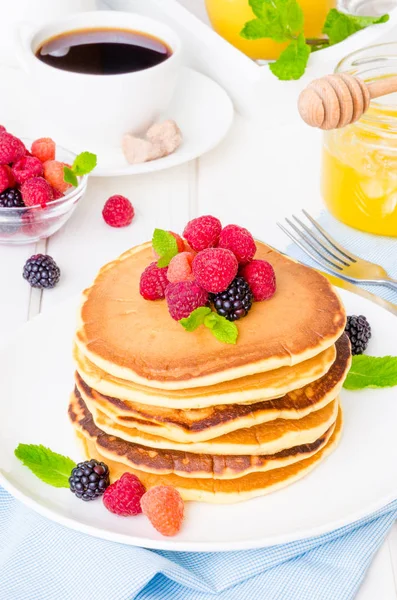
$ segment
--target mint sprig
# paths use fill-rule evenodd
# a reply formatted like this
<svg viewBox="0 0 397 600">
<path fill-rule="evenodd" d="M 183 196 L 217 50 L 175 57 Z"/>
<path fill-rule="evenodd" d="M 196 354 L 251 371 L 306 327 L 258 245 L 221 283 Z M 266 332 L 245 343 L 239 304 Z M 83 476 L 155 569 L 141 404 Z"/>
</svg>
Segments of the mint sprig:
<svg viewBox="0 0 397 600">
<path fill-rule="evenodd" d="M 200 307 L 191 312 L 188 318 L 184 318 L 179 321 L 186 331 L 192 332 L 202 325 L 208 328 L 219 341 L 229 344 L 236 344 L 238 336 L 238 329 L 235 323 L 229 321 L 224 317 L 219 315 L 208 307 Z"/>
<path fill-rule="evenodd" d="M 14 452 L 15 456 L 39 478 L 44 482 L 52 486 L 60 488 L 68 488 L 70 484 L 68 480 L 71 474 L 72 469 L 76 466 L 75 462 L 69 458 L 60 454 L 56 453 L 42 445 L 24 444 L 19 444 Z"/>
<path fill-rule="evenodd" d="M 357 355 L 352 357 L 352 364 L 349 372 L 344 384 L 344 388 L 350 390 L 356 390 L 368 388 L 380 388 L 397 386 L 397 357 L 390 356 L 376 357 L 365 355 Z"/>
<path fill-rule="evenodd" d="M 78 186 L 78 177 L 88 174 L 96 167 L 97 163 L 97 157 L 95 154 L 88 152 L 83 152 L 77 155 L 71 167 L 65 166 L 64 169 L 64 181 L 76 187 Z"/>
<path fill-rule="evenodd" d="M 178 247 L 177 242 L 175 238 L 170 232 L 160 229 L 155 229 L 153 234 L 152 241 L 152 246 L 154 250 L 159 257 L 157 264 L 159 268 L 168 266 L 171 260 L 178 252 Z"/>
<path fill-rule="evenodd" d="M 327 16 L 322 32 L 328 36 L 329 44 L 332 45 L 339 43 L 359 31 L 369 26 L 387 22 L 390 18 L 388 14 L 383 15 L 379 17 L 371 17 L 350 15 L 337 10 L 338 9 L 331 9 Z"/>
</svg>

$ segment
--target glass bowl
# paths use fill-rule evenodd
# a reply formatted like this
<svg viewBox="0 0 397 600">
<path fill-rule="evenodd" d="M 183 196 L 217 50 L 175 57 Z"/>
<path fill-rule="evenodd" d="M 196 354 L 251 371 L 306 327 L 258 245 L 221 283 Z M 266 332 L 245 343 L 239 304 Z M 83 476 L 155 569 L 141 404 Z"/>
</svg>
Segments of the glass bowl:
<svg viewBox="0 0 397 600">
<path fill-rule="evenodd" d="M 44 208 L 39 205 L 35 206 L 16 208 L 10 208 L 0 207 L 0 244 L 15 245 L 32 243 L 44 238 L 50 237 L 64 225 L 73 213 L 78 203 L 83 197 L 86 191 L 87 183 L 87 175 L 78 177 L 78 187 L 73 187 L 62 198 L 52 201 Z M 56 160 L 70 164 L 74 161 L 76 154 L 57 145 L 56 150 Z M 22 139 L 28 149 L 33 140 Z"/>
</svg>

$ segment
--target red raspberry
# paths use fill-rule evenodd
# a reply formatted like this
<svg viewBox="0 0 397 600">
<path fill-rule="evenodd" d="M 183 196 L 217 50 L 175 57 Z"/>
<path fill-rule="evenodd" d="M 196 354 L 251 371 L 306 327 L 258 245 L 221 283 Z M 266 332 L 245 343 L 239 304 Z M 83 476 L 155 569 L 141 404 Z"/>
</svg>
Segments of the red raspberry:
<svg viewBox="0 0 397 600">
<path fill-rule="evenodd" d="M 43 163 L 50 160 L 55 160 L 55 156 L 56 146 L 55 142 L 50 138 L 39 138 L 32 143 L 31 150 L 32 156 L 36 157 Z"/>
<path fill-rule="evenodd" d="M 53 198 L 52 187 L 47 182 L 47 181 L 41 177 L 34 177 L 23 183 L 21 187 L 22 198 L 26 206 L 31 206 L 40 205 L 44 208 Z"/>
<path fill-rule="evenodd" d="M 274 270 L 271 264 L 263 260 L 253 260 L 252 262 L 244 266 L 240 269 L 240 273 L 244 279 L 248 282 L 254 297 L 255 301 L 260 301 L 268 299 L 273 296 L 276 290 L 276 279 Z"/>
<path fill-rule="evenodd" d="M 142 512 L 148 517 L 155 529 L 165 536 L 172 536 L 178 533 L 182 525 L 184 514 L 184 504 L 180 494 L 176 489 L 170 486 L 158 485 L 148 490 L 141 499 Z"/>
<path fill-rule="evenodd" d="M 24 156 L 14 163 L 12 167 L 12 171 L 14 176 L 17 183 L 21 184 L 28 180 L 34 177 L 41 176 L 43 173 L 43 167 L 41 162 L 37 158 L 28 156 Z"/>
<path fill-rule="evenodd" d="M 140 279 L 140 294 L 147 300 L 153 300 L 163 299 L 165 296 L 165 290 L 169 283 L 167 276 L 168 267 L 159 268 L 155 262 L 152 262 L 143 272 Z"/>
<path fill-rule="evenodd" d="M 0 134 L 4 132 L 6 132 L 6 128 L 2 125 L 0 125 Z"/>
<path fill-rule="evenodd" d="M 69 166 L 62 162 L 54 160 L 50 160 L 43 163 L 44 177 L 49 184 L 60 192 L 65 193 L 72 185 L 64 181 L 64 166 Z"/>
<path fill-rule="evenodd" d="M 53 187 L 52 188 L 53 196 L 53 200 L 56 200 L 61 198 L 65 195 L 63 193 Z"/>
<path fill-rule="evenodd" d="M 214 293 L 218 293 L 224 291 L 236 276 L 238 268 L 238 263 L 234 254 L 229 250 L 221 248 L 209 248 L 197 254 L 193 261 L 192 267 L 195 278 L 202 287 L 209 292 Z"/>
<path fill-rule="evenodd" d="M 124 473 L 119 480 L 107 487 L 103 495 L 103 502 L 106 508 L 111 512 L 120 516 L 134 516 L 142 512 L 141 505 L 141 499 L 145 493 L 145 488 L 139 479 L 135 475 L 128 473 Z"/>
<path fill-rule="evenodd" d="M 218 242 L 222 227 L 221 222 L 216 217 L 208 215 L 199 217 L 190 221 L 185 228 L 183 234 L 192 249 L 198 252 L 207 248 L 216 246 Z"/>
<path fill-rule="evenodd" d="M 107 200 L 104 206 L 102 213 L 104 219 L 107 224 L 113 227 L 122 227 L 127 226 L 131 223 L 135 213 L 131 202 L 125 197 L 121 195 L 114 195 Z"/>
<path fill-rule="evenodd" d="M 181 252 L 173 257 L 169 263 L 167 277 L 170 283 L 175 283 L 181 281 L 194 281 L 194 276 L 192 272 L 192 264 L 195 254 L 188 252 Z"/>
<path fill-rule="evenodd" d="M 26 154 L 26 149 L 22 141 L 8 132 L 2 132 L 0 135 L 0 164 L 9 164 L 14 162 Z"/>
<path fill-rule="evenodd" d="M 0 193 L 4 191 L 5 189 L 9 188 L 14 187 L 15 183 L 14 177 L 11 168 L 7 165 L 0 165 Z"/>
<path fill-rule="evenodd" d="M 250 232 L 246 229 L 237 225 L 227 225 L 221 232 L 219 239 L 218 247 L 227 249 L 233 252 L 240 264 L 245 264 L 251 262 L 256 252 L 256 247 L 254 239 Z"/>
<path fill-rule="evenodd" d="M 194 281 L 182 281 L 175 283 L 170 283 L 165 290 L 165 294 L 170 314 L 173 319 L 178 321 L 183 318 L 188 317 L 196 308 L 207 305 L 208 299 L 208 293 Z"/>
</svg>

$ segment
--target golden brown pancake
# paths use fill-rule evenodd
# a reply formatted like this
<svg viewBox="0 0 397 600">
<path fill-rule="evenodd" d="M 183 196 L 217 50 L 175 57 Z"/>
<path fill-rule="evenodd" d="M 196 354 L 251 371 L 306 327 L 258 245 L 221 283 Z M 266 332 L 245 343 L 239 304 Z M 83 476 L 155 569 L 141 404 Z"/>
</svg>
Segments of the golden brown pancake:
<svg viewBox="0 0 397 600">
<path fill-rule="evenodd" d="M 144 300 L 139 292 L 139 281 L 142 272 L 153 260 L 151 243 L 135 247 L 101 269 L 92 287 L 85 291 L 81 308 L 79 329 L 76 335 L 76 342 L 84 356 L 103 371 L 115 377 L 150 387 L 172 390 L 207 386 L 282 367 L 294 365 L 307 360 L 333 345 L 343 332 L 346 318 L 344 309 L 339 298 L 327 280 L 314 270 L 299 264 L 258 242 L 256 258 L 268 260 L 274 267 L 277 280 L 277 291 L 270 300 L 254 304 L 247 317 L 238 325 L 239 335 L 236 345 L 220 343 L 205 327 L 200 327 L 194 332 L 189 333 L 170 317 L 165 300 L 152 302 Z"/>
<path fill-rule="evenodd" d="M 344 334 L 336 343 L 337 357 L 330 370 L 323 377 L 304 387 L 291 392 L 280 398 L 247 405 L 221 405 L 202 409 L 188 410 L 170 409 L 150 406 L 105 396 L 87 386 L 76 372 L 76 385 L 85 403 L 91 412 L 100 411 L 118 424 L 130 428 L 136 428 L 143 432 L 163 437 L 178 442 L 185 442 L 189 443 L 208 440 L 236 430 L 253 426 L 277 419 L 299 419 L 316 410 L 320 409 L 333 400 L 339 393 L 351 363 L 349 338 Z"/>
</svg>

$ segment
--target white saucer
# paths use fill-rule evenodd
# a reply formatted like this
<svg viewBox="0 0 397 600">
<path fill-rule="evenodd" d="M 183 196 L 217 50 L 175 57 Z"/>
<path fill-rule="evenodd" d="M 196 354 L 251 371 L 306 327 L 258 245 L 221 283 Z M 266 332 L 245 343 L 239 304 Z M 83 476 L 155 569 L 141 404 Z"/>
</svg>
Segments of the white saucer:
<svg viewBox="0 0 397 600">
<path fill-rule="evenodd" d="M 22 70 L 1 66 L 0 71 L 7 93 L 0 101 L 1 124 L 5 125 L 10 132 L 20 136 L 29 138 L 50 136 L 60 145 L 77 153 L 86 150 L 97 153 L 98 165 L 92 175 L 99 176 L 120 176 L 153 172 L 179 165 L 198 157 L 212 149 L 224 138 L 233 121 L 233 105 L 225 91 L 211 79 L 187 67 L 182 69 L 177 89 L 171 104 L 162 119 L 171 118 L 176 121 L 182 132 L 184 141 L 176 152 L 166 157 L 153 161 L 136 165 L 128 164 L 120 148 L 106 146 L 106 139 L 103 146 L 97 147 L 87 139 L 69 139 L 67 133 L 61 129 L 62 122 L 44 127 L 42 122 L 35 120 L 35 100 L 30 81 Z M 30 103 L 27 107 L 27 97 Z"/>
</svg>

